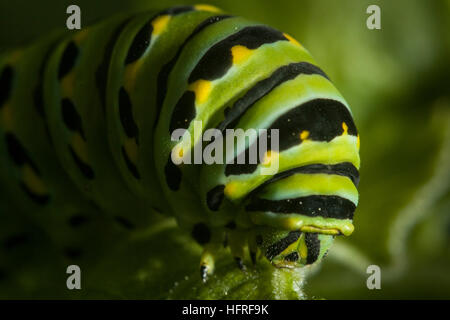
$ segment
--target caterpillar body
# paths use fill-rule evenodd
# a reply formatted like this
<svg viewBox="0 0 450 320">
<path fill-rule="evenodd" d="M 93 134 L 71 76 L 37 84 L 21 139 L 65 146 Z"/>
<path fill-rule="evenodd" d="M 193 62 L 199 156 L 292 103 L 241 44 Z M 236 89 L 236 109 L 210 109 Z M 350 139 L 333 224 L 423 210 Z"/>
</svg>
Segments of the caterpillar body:
<svg viewBox="0 0 450 320">
<path fill-rule="evenodd" d="M 213 272 L 215 251 L 227 244 L 239 266 L 244 269 L 244 252 L 248 249 L 252 261 L 263 255 L 277 267 L 300 267 L 314 263 L 324 256 L 336 235 L 350 235 L 353 230 L 353 214 L 358 202 L 359 136 L 347 103 L 303 46 L 289 35 L 264 25 L 226 14 L 208 4 L 172 8 L 162 11 L 116 16 L 77 32 L 51 35 L 27 48 L 8 52 L 0 57 L 0 170 L 4 202 L 13 204 L 50 233 L 59 244 L 85 245 L 97 238 L 109 238 L 97 233 L 114 221 L 130 231 L 150 225 L 155 212 L 167 212 L 205 248 L 199 262 L 203 280 Z M 262 160 L 252 164 L 231 162 L 207 164 L 176 164 L 174 158 L 188 154 L 199 144 L 206 144 L 194 131 L 195 121 L 201 121 L 203 128 L 225 133 L 227 129 L 276 129 L 279 137 L 279 146 L 266 152 Z M 234 160 L 241 155 L 247 155 L 261 137 L 257 136 L 239 141 L 231 152 L 224 149 L 223 158 Z M 95 222 L 81 235 L 72 227 L 85 221 L 86 217 Z M 279 171 L 268 175 L 260 172 L 273 161 L 277 161 Z M 179 128 L 184 133 L 175 141 L 172 135 Z"/>
</svg>

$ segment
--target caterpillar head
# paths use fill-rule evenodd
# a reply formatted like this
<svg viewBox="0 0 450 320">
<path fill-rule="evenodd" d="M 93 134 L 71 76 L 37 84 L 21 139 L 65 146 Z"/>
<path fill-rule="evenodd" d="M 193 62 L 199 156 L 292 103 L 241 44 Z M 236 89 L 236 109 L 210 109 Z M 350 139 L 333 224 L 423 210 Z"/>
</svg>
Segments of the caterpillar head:
<svg viewBox="0 0 450 320">
<path fill-rule="evenodd" d="M 321 260 L 331 246 L 334 239 L 334 235 L 329 235 L 317 233 L 283 230 L 267 227 L 261 227 L 257 229 L 256 242 L 257 245 L 264 255 L 275 267 L 286 268 L 305 267 Z"/>
</svg>

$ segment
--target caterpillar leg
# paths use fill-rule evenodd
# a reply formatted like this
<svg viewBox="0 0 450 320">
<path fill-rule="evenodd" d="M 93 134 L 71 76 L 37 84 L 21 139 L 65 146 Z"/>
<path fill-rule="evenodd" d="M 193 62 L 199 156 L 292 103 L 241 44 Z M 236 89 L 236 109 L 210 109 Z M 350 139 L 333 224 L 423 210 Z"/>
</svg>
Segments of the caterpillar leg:
<svg viewBox="0 0 450 320">
<path fill-rule="evenodd" d="M 232 255 L 236 262 L 238 267 L 243 271 L 245 271 L 246 267 L 243 261 L 244 261 L 244 256 L 245 248 L 247 245 L 247 235 L 244 231 L 238 230 L 233 230 L 229 231 L 229 244 L 231 252 Z"/>
<path fill-rule="evenodd" d="M 200 260 L 200 275 L 203 282 L 206 282 L 208 277 L 213 274 L 215 266 L 215 256 L 214 258 L 215 253 L 217 253 L 220 248 L 220 244 L 216 243 L 212 244 L 208 244 L 204 247 Z"/>
</svg>

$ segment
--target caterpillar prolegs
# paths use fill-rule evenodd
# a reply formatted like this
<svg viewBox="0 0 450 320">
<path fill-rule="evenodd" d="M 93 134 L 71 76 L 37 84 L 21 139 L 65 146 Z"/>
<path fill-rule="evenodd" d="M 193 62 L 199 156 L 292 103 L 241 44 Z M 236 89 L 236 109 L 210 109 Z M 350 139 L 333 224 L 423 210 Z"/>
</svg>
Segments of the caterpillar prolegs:
<svg viewBox="0 0 450 320">
<path fill-rule="evenodd" d="M 77 32 L 53 34 L 25 49 L 14 50 L 0 57 L 0 78 L 1 182 L 8 199 L 49 231 L 59 241 L 71 241 L 77 234 L 67 222 L 82 223 L 86 216 L 93 217 L 106 227 L 108 221 L 115 221 L 128 231 L 151 224 L 155 211 L 173 214 L 181 228 L 189 231 L 194 239 L 205 248 L 199 265 L 203 279 L 213 272 L 215 252 L 224 245 L 229 246 L 238 265 L 243 268 L 247 248 L 252 262 L 263 256 L 278 267 L 300 267 L 314 263 L 324 256 L 336 235 L 350 235 L 353 230 L 352 218 L 358 202 L 359 137 L 347 103 L 302 45 L 290 36 L 265 25 L 226 14 L 210 5 L 176 7 L 162 11 L 116 16 Z M 202 123 L 202 134 L 209 128 L 234 141 L 235 137 L 226 135 L 229 129 L 267 129 L 267 146 L 275 137 L 269 132 L 277 131 L 278 145 L 268 150 L 254 163 L 236 161 L 242 155 L 246 159 L 262 139 L 260 135 L 244 137 L 231 149 L 223 148 L 221 157 L 226 161 L 215 163 L 179 163 L 175 161 L 192 154 L 197 146 L 205 148 L 218 140 L 210 138 L 207 144 L 195 130 L 196 123 Z M 261 173 L 275 161 L 279 170 L 270 174 Z M 179 139 L 173 139 L 173 132 L 183 129 Z M 82 237 L 86 242 L 95 241 L 93 236 Z"/>
</svg>

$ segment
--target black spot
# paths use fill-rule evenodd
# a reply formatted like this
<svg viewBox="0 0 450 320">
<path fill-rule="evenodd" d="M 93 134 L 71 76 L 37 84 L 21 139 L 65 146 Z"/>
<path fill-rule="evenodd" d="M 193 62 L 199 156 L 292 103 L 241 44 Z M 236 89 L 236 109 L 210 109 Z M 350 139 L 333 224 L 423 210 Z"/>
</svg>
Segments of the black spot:
<svg viewBox="0 0 450 320">
<path fill-rule="evenodd" d="M 60 62 L 58 75 L 58 79 L 61 79 L 71 71 L 74 66 L 79 53 L 79 51 L 76 45 L 72 40 L 66 47 L 64 51 Z"/>
<path fill-rule="evenodd" d="M 219 185 L 208 191 L 206 200 L 208 208 L 213 211 L 217 211 L 219 208 L 224 198 L 224 190 L 225 186 L 223 185 Z"/>
<path fill-rule="evenodd" d="M 94 179 L 95 175 L 93 169 L 87 164 L 82 161 L 74 151 L 72 147 L 72 146 L 69 145 L 68 147 L 71 155 L 75 163 L 81 172 L 86 178 L 90 180 Z"/>
<path fill-rule="evenodd" d="M 307 256 L 307 260 L 306 264 L 311 264 L 315 262 L 317 260 L 320 253 L 320 241 L 318 238 L 318 234 L 316 233 L 306 233 L 305 236 L 305 241 L 307 248 L 308 253 Z"/>
<path fill-rule="evenodd" d="M 64 250 L 64 255 L 68 258 L 72 260 L 78 259 L 82 257 L 82 251 L 80 248 L 72 247 L 66 247 Z"/>
<path fill-rule="evenodd" d="M 299 256 L 297 252 L 293 252 L 284 257 L 284 260 L 287 261 L 294 262 L 298 260 L 299 258 Z"/>
<path fill-rule="evenodd" d="M 230 222 L 225 225 L 226 228 L 232 230 L 236 229 L 237 226 L 235 222 L 233 221 Z"/>
<path fill-rule="evenodd" d="M 338 196 L 324 195 L 312 195 L 310 196 L 300 197 L 291 199 L 275 200 L 269 200 L 255 197 L 251 200 L 250 204 L 246 206 L 246 211 L 255 211 L 270 212 L 282 214 L 289 214 L 296 213 L 310 217 L 317 217 L 341 219 L 353 219 L 353 215 L 356 208 L 355 204 L 349 200 Z"/>
<path fill-rule="evenodd" d="M 81 117 L 77 111 L 71 100 L 67 98 L 63 98 L 61 102 L 62 110 L 61 108 L 62 113 L 62 117 L 65 124 L 68 129 L 72 131 L 80 133 L 84 140 L 86 140 L 82 126 L 82 121 Z"/>
<path fill-rule="evenodd" d="M 168 186 L 172 191 L 176 191 L 179 190 L 180 185 L 182 176 L 182 173 L 179 167 L 174 164 L 171 159 L 171 155 L 169 155 L 169 157 L 164 169 L 165 170 L 165 174 L 166 182 Z"/>
<path fill-rule="evenodd" d="M 18 233 L 20 234 L 15 234 L 8 237 L 4 240 L 3 246 L 5 250 L 11 250 L 30 242 L 30 235 L 26 233 Z"/>
<path fill-rule="evenodd" d="M 96 84 L 99 92 L 99 95 L 103 112 L 105 112 L 106 106 L 106 88 L 108 76 L 109 67 L 113 51 L 118 38 L 123 30 L 130 20 L 132 18 L 128 18 L 118 26 L 114 32 L 112 33 L 111 37 L 105 47 L 103 57 L 100 64 L 97 69 L 95 73 Z"/>
<path fill-rule="evenodd" d="M 132 222 L 125 218 L 121 216 L 115 216 L 114 218 L 116 221 L 118 223 L 123 227 L 126 229 L 131 230 L 135 229 L 135 225 Z"/>
<path fill-rule="evenodd" d="M 119 113 L 122 126 L 126 134 L 129 138 L 133 138 L 138 136 L 139 131 L 137 126 L 134 120 L 132 112 L 132 106 L 131 101 L 128 94 L 125 89 L 121 86 L 119 93 Z"/>
<path fill-rule="evenodd" d="M 0 109 L 2 108 L 4 104 L 9 98 L 11 93 L 13 77 L 13 70 L 11 66 L 7 65 L 2 71 L 0 75 Z"/>
<path fill-rule="evenodd" d="M 72 216 L 71 216 L 68 221 L 69 226 L 76 228 L 84 225 L 89 222 L 89 218 L 82 214 L 76 214 Z"/>
<path fill-rule="evenodd" d="M 143 26 L 135 36 L 131 45 L 128 51 L 127 56 L 125 61 L 125 65 L 130 64 L 139 59 L 145 52 L 149 45 L 151 41 L 151 34 L 153 30 L 152 23 L 151 25 L 152 19 Z"/>
<path fill-rule="evenodd" d="M 129 158 L 123 146 L 122 145 L 121 152 L 122 150 L 122 155 L 124 159 L 128 169 L 132 174 L 135 178 L 139 180 L 141 177 L 139 172 L 136 166 L 132 162 Z"/>
<path fill-rule="evenodd" d="M 192 228 L 191 236 L 201 245 L 207 244 L 210 240 L 211 238 L 211 234 L 210 230 L 206 224 L 202 223 L 197 223 L 199 224 L 194 225 L 193 230 Z"/>
<path fill-rule="evenodd" d="M 7 132 L 5 135 L 5 141 L 8 153 L 13 162 L 18 166 L 21 166 L 25 164 L 29 164 L 36 172 L 39 172 L 34 164 L 29 157 L 27 152 L 23 146 L 13 133 Z"/>
<path fill-rule="evenodd" d="M 263 241 L 263 239 L 262 235 L 257 235 L 255 239 L 256 243 L 258 246 L 262 245 Z"/>
<path fill-rule="evenodd" d="M 266 256 L 268 259 L 270 261 L 282 252 L 291 244 L 298 240 L 299 236 L 300 238 L 301 232 L 299 231 L 292 231 L 284 238 L 283 238 L 277 242 L 268 247 L 266 251 Z"/>
<path fill-rule="evenodd" d="M 172 113 L 172 116 L 170 120 L 169 130 L 169 134 L 172 134 L 173 131 L 177 129 L 187 129 L 192 121 L 196 116 L 195 101 L 195 93 L 191 91 L 186 91 L 176 104 Z"/>
<path fill-rule="evenodd" d="M 168 63 L 163 66 L 158 74 L 157 83 L 157 108 L 154 126 L 156 127 L 165 97 L 167 93 L 168 78 L 180 56 L 182 51 L 189 41 L 197 34 L 209 26 L 215 23 L 223 20 L 232 16 L 228 15 L 222 15 L 218 16 L 213 16 L 208 18 L 199 24 L 189 36 L 185 40 L 180 46 L 177 51 L 175 55 Z"/>
<path fill-rule="evenodd" d="M 193 83 L 197 80 L 202 79 L 211 81 L 220 78 L 225 75 L 228 70 L 232 65 L 232 58 L 231 49 L 233 46 L 240 45 L 247 47 L 249 49 L 255 49 L 265 44 L 283 40 L 287 40 L 282 33 L 266 26 L 249 26 L 233 34 L 212 46 L 203 56 L 194 68 L 189 77 L 189 83 Z"/>
</svg>

